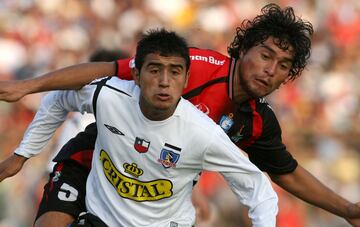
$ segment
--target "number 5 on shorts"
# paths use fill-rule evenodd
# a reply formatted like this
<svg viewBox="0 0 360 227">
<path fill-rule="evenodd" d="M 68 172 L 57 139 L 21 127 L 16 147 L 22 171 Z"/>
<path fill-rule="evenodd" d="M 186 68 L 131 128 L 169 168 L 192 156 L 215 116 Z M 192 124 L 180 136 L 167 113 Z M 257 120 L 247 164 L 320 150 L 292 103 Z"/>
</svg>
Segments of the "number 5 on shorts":
<svg viewBox="0 0 360 227">
<path fill-rule="evenodd" d="M 58 198 L 63 201 L 65 201 L 72 202 L 77 200 L 78 192 L 75 188 L 65 183 L 63 183 L 58 193 Z"/>
</svg>

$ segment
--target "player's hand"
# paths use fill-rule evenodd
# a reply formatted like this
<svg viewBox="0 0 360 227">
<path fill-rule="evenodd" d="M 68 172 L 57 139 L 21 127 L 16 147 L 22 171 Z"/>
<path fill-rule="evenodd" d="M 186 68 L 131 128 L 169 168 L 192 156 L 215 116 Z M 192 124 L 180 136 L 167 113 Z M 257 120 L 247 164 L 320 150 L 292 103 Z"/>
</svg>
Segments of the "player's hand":
<svg viewBox="0 0 360 227">
<path fill-rule="evenodd" d="M 27 94 L 27 90 L 26 85 L 24 82 L 25 81 L 17 81 L 14 80 L 10 81 L 0 81 L 0 100 L 2 101 L 13 102 L 17 101 Z"/>
<path fill-rule="evenodd" d="M 7 178 L 12 176 L 18 173 L 21 169 L 27 158 L 14 154 L 0 163 L 0 182 Z"/>
</svg>

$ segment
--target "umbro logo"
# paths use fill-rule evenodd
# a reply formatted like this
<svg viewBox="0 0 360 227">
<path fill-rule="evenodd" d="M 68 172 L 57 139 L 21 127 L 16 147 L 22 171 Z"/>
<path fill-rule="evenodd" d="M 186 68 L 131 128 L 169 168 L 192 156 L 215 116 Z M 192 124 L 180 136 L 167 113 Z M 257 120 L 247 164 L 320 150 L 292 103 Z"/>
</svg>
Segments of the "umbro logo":
<svg viewBox="0 0 360 227">
<path fill-rule="evenodd" d="M 123 136 L 124 134 L 125 136 L 125 134 L 121 132 L 121 131 L 114 127 L 106 124 L 103 125 L 112 132 L 112 133 Z"/>
</svg>

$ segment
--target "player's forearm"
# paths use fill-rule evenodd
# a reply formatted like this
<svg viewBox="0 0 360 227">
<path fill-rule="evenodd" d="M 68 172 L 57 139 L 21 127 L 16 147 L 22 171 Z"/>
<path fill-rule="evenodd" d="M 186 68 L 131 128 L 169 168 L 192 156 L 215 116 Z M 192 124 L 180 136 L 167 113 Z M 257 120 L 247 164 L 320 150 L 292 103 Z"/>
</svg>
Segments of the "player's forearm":
<svg viewBox="0 0 360 227">
<path fill-rule="evenodd" d="M 353 207 L 353 204 L 334 192 L 323 184 L 317 179 L 302 167 L 299 165 L 293 173 L 282 175 L 274 175 L 270 174 L 271 179 L 281 187 L 292 194 L 301 199 L 313 205 L 324 209 L 332 213 L 342 217 L 352 217 L 357 216 L 358 218 L 360 214 L 360 210 L 356 210 L 356 207 Z"/>
<path fill-rule="evenodd" d="M 22 85 L 27 94 L 40 92 L 54 90 L 72 90 L 79 89 L 85 85 L 98 78 L 115 75 L 115 69 L 116 67 L 114 62 L 94 62 L 90 63 L 85 63 L 71 66 L 56 70 L 45 74 L 39 77 L 32 79 L 24 81 Z"/>
<path fill-rule="evenodd" d="M 7 178 L 12 176 L 19 172 L 27 159 L 25 157 L 14 154 L 9 157 L 1 162 L 0 163 L 0 182 Z"/>
</svg>

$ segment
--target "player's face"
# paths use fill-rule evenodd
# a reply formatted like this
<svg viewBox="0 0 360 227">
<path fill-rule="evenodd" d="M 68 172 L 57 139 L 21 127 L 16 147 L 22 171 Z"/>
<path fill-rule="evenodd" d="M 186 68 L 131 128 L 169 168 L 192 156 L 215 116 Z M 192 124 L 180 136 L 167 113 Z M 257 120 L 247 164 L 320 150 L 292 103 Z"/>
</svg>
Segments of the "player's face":
<svg viewBox="0 0 360 227">
<path fill-rule="evenodd" d="M 162 120 L 171 116 L 174 112 L 183 90 L 187 84 L 188 77 L 188 73 L 186 69 L 186 62 L 184 58 L 176 56 L 170 56 L 166 57 L 158 54 L 148 54 L 145 58 L 145 60 L 140 72 L 136 71 L 134 77 L 135 81 L 139 86 L 141 90 L 140 103 L 140 108 L 145 116 L 152 120 Z"/>
<path fill-rule="evenodd" d="M 291 46 L 286 50 L 282 50 L 274 43 L 274 39 L 271 37 L 262 43 L 249 49 L 246 53 L 244 53 L 240 59 L 239 70 L 239 80 L 238 85 L 243 92 L 245 92 L 248 97 L 253 98 L 263 97 L 269 94 L 279 87 L 288 77 L 292 65 L 292 61 L 294 53 L 293 49 Z"/>
</svg>

